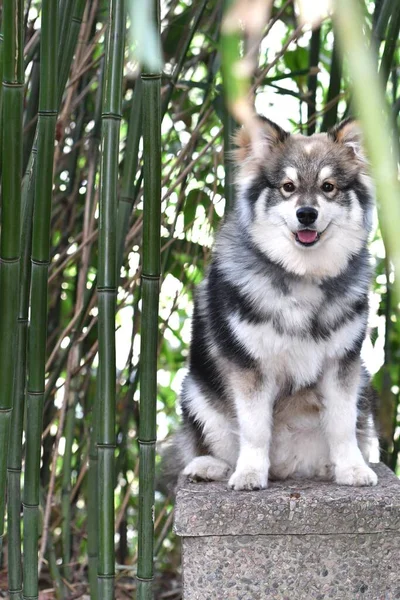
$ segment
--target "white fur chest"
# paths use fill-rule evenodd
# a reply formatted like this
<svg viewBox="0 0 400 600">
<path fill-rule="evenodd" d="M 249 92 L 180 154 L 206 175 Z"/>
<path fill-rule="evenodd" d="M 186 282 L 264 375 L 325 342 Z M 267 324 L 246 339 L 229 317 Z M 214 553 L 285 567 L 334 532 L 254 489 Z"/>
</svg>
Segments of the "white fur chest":
<svg viewBox="0 0 400 600">
<path fill-rule="evenodd" d="M 298 388 L 314 383 L 322 367 L 326 354 L 326 346 L 310 338 L 306 338 L 277 333 L 272 323 L 252 324 L 239 318 L 237 314 L 230 316 L 230 324 L 237 337 L 251 355 L 258 360 L 268 379 L 272 375 L 277 382 L 285 383 L 290 380 L 291 384 Z M 292 324 L 302 316 L 294 310 L 291 316 Z"/>
</svg>

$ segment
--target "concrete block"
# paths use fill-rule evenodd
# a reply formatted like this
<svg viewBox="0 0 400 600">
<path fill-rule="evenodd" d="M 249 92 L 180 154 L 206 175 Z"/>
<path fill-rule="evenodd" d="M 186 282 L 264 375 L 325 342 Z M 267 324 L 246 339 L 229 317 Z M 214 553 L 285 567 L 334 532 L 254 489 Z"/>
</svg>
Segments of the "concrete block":
<svg viewBox="0 0 400 600">
<path fill-rule="evenodd" d="M 388 468 L 380 464 L 374 466 L 379 478 L 378 486 L 371 488 L 355 488 L 339 486 L 329 482 L 300 481 L 271 482 L 267 490 L 248 492 L 235 492 L 228 489 L 226 483 L 191 483 L 184 479 L 180 479 L 176 500 L 175 531 L 182 538 L 183 562 L 184 600 L 321 600 L 325 599 L 346 600 L 400 600 L 400 482 Z"/>
</svg>

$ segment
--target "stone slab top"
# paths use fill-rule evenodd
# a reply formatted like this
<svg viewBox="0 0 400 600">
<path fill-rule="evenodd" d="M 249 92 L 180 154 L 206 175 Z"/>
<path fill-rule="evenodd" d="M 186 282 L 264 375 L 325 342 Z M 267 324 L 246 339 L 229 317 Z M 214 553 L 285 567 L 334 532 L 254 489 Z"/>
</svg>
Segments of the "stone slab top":
<svg viewBox="0 0 400 600">
<path fill-rule="evenodd" d="M 326 482 L 306 480 L 289 480 L 277 482 L 270 482 L 267 490 L 238 492 L 228 489 L 227 482 L 191 482 L 181 476 L 177 489 L 174 531 L 180 536 L 263 535 L 340 534 L 362 534 L 387 532 L 391 531 L 400 532 L 400 481 L 389 468 L 381 464 L 370 465 L 376 472 L 379 478 L 377 487 L 356 487 L 339 486 L 332 482 Z"/>
</svg>

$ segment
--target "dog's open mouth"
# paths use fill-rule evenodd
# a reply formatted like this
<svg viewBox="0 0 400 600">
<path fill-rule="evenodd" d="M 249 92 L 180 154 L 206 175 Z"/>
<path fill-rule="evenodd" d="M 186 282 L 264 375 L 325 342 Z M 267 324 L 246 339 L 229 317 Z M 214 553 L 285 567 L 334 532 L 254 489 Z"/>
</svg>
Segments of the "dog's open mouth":
<svg viewBox="0 0 400 600">
<path fill-rule="evenodd" d="M 304 246 L 311 246 L 317 243 L 320 237 L 320 235 L 317 231 L 308 229 L 298 231 L 295 235 L 295 238 L 297 242 Z"/>
</svg>

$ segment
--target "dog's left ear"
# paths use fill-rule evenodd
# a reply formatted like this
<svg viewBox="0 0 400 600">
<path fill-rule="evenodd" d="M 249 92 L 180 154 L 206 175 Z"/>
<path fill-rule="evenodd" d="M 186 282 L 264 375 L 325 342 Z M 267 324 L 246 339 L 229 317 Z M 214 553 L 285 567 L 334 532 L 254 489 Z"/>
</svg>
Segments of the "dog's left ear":
<svg viewBox="0 0 400 600">
<path fill-rule="evenodd" d="M 351 149 L 356 159 L 364 163 L 366 162 L 363 147 L 363 142 L 361 129 L 357 121 L 349 117 L 348 119 L 344 120 L 332 129 L 328 131 L 328 136 L 336 143 L 342 144 Z"/>
<path fill-rule="evenodd" d="M 265 160 L 274 149 L 284 144 L 291 135 L 285 131 L 278 125 L 272 121 L 261 115 L 256 115 L 251 129 L 244 127 L 240 128 L 236 133 L 233 139 L 236 149 L 233 154 L 234 161 L 240 166 L 243 162 L 250 158 L 258 160 Z"/>
</svg>

